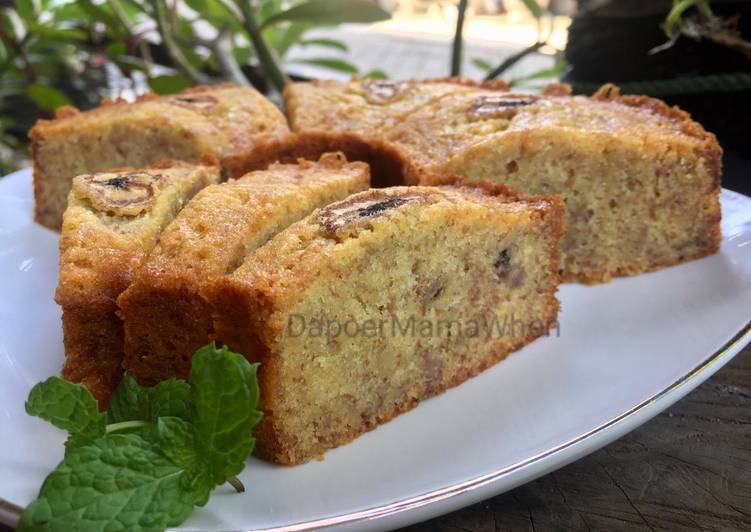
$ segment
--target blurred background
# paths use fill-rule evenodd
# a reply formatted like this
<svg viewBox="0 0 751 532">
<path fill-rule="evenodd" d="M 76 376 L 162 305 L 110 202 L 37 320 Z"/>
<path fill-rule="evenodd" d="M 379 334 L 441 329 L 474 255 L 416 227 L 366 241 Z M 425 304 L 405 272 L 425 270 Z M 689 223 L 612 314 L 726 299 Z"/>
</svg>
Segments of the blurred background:
<svg viewBox="0 0 751 532">
<path fill-rule="evenodd" d="M 590 94 L 605 82 L 616 82 L 624 93 L 648 94 L 684 108 L 719 137 L 725 152 L 725 186 L 750 194 L 751 146 L 749 99 L 751 95 L 751 2 L 712 0 L 151 0 L 0 0 L 0 176 L 29 164 L 26 133 L 37 119 L 53 117 L 57 108 L 69 104 L 84 109 L 97 105 L 103 98 L 134 98 L 143 92 L 172 93 L 192 85 L 227 81 L 253 85 L 277 101 L 279 90 L 287 79 L 370 77 L 403 79 L 460 75 L 478 80 L 506 79 L 515 90 L 536 91 L 551 82 L 568 82 L 575 93 Z"/>
</svg>

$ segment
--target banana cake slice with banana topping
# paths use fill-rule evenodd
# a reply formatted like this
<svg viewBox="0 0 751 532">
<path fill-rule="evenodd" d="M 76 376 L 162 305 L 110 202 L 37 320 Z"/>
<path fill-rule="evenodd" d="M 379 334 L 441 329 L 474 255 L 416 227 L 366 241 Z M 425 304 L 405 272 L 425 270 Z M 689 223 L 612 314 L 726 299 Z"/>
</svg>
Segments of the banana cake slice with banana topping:
<svg viewBox="0 0 751 532">
<path fill-rule="evenodd" d="M 62 308 L 65 356 L 63 375 L 66 379 L 84 384 L 98 400 L 105 401 L 120 379 L 123 350 L 123 327 L 117 312 L 116 299 L 128 285 L 134 272 L 156 242 L 162 230 L 200 189 L 219 180 L 220 170 L 213 159 L 206 159 L 202 165 L 173 162 L 165 162 L 139 169 L 125 168 L 78 176 L 73 179 L 60 238 L 60 274 L 55 299 Z"/>
<path fill-rule="evenodd" d="M 274 105 L 255 89 L 227 84 L 192 88 L 177 94 L 162 96 L 147 94 L 130 103 L 123 100 L 105 101 L 96 109 L 81 111 L 68 106 L 58 109 L 55 120 L 39 120 L 30 132 L 32 154 L 36 221 L 52 229 L 59 229 L 63 212 L 73 176 L 123 166 L 141 167 L 165 159 L 197 162 L 204 154 L 217 157 L 224 168 L 224 161 L 241 152 L 248 161 L 268 160 L 266 141 L 289 132 L 285 117 Z"/>
<path fill-rule="evenodd" d="M 540 94 L 513 93 L 501 86 L 459 84 L 452 90 L 418 82 L 356 80 L 349 82 L 293 82 L 284 91 L 291 128 L 299 135 L 330 137 L 338 135 L 354 144 L 357 138 L 388 160 L 387 169 L 398 169 L 405 184 L 433 185 L 435 176 L 455 175 L 474 181 L 502 182 L 529 194 L 562 194 L 566 200 L 566 233 L 562 245 L 561 271 L 565 280 L 593 283 L 656 269 L 716 253 L 720 244 L 720 180 L 722 151 L 715 137 L 683 111 L 647 96 L 622 96 L 616 86 L 606 85 L 591 97 L 571 96 L 564 85 L 552 85 Z"/>
<path fill-rule="evenodd" d="M 369 167 L 362 162 L 350 163 L 340 154 L 330 153 L 322 156 L 318 162 L 300 161 L 296 164 L 274 164 L 264 171 L 253 172 L 237 180 L 206 188 L 196 197 L 164 231 L 159 242 L 136 275 L 132 284 L 118 299 L 125 325 L 125 357 L 123 364 L 128 373 L 144 384 L 153 384 L 169 377 L 187 378 L 192 354 L 208 341 L 213 331 L 210 313 L 201 293 L 202 287 L 213 278 L 232 272 L 254 250 L 280 231 L 319 207 L 346 197 L 369 186 Z"/>
<path fill-rule="evenodd" d="M 562 233 L 563 202 L 559 196 L 526 197 L 502 186 L 486 187 L 398 187 L 365 191 L 318 210 L 282 232 L 247 257 L 235 272 L 210 282 L 203 292 L 210 303 L 217 340 L 261 363 L 259 374 L 263 419 L 257 431 L 256 452 L 265 459 L 284 464 L 304 463 L 415 406 L 419 401 L 457 385 L 556 326 L 559 246 Z"/>
</svg>

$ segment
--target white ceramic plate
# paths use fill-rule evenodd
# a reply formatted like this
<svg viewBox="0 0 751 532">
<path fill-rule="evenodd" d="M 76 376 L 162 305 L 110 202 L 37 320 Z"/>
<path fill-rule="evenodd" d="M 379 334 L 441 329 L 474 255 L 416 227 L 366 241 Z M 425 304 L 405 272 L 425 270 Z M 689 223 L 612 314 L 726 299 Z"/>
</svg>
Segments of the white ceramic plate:
<svg viewBox="0 0 751 532">
<path fill-rule="evenodd" d="M 229 486 L 219 488 L 206 508 L 197 509 L 183 527 L 188 530 L 307 530 L 329 526 L 360 530 L 393 528 L 439 515 L 510 489 L 586 455 L 638 426 L 688 393 L 732 358 L 751 338 L 751 198 L 723 190 L 723 246 L 721 254 L 679 266 L 594 287 L 566 285 L 561 288 L 560 336 L 540 339 L 493 368 L 349 444 L 326 454 L 326 460 L 292 468 L 278 467 L 251 458 L 241 478 L 248 490 L 236 495 Z M 6 522 L 14 518 L 12 504 L 24 506 L 34 498 L 44 477 L 63 456 L 63 434 L 43 421 L 25 415 L 23 404 L 32 385 L 59 371 L 63 355 L 59 308 L 52 302 L 57 270 L 57 235 L 33 223 L 30 171 L 22 171 L 0 180 L 0 470 L 0 515 Z"/>
</svg>

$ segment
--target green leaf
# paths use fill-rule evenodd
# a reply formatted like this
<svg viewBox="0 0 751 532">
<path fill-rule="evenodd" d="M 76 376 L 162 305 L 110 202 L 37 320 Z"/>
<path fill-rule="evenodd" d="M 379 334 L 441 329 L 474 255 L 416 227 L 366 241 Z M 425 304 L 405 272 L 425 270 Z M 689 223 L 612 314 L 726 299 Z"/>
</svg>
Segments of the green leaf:
<svg viewBox="0 0 751 532">
<path fill-rule="evenodd" d="M 261 0 L 257 9 L 258 13 L 258 18 L 263 21 L 281 10 L 286 0 Z"/>
<path fill-rule="evenodd" d="M 113 42 L 106 46 L 105 50 L 105 54 L 110 58 L 116 58 L 126 53 L 127 51 L 125 44 L 122 42 Z"/>
<path fill-rule="evenodd" d="M 305 46 L 319 46 L 337 49 L 345 52 L 349 49 L 346 44 L 340 41 L 334 39 L 326 38 L 316 38 L 314 39 L 308 39 L 300 41 L 300 45 Z"/>
<path fill-rule="evenodd" d="M 184 468 L 195 468 L 199 462 L 199 456 L 197 451 L 195 434 L 194 429 L 192 424 L 178 417 L 165 416 L 158 419 L 157 424 L 157 432 L 160 442 L 161 451 L 173 462 L 177 465 Z"/>
<path fill-rule="evenodd" d="M 362 76 L 363 78 L 368 79 L 387 79 L 388 77 L 384 71 L 377 69 L 368 72 Z"/>
<path fill-rule="evenodd" d="M 107 412 L 108 423 L 116 423 L 134 420 L 153 421 L 162 416 L 172 416 L 189 420 L 192 414 L 192 403 L 190 387 L 184 380 L 170 379 L 163 381 L 152 387 L 141 387 L 130 375 L 125 375 L 111 397 Z"/>
<path fill-rule="evenodd" d="M 70 2 L 55 7 L 53 11 L 53 20 L 58 23 L 67 21 L 76 22 L 87 19 L 86 13 L 79 4 L 78 2 Z"/>
<path fill-rule="evenodd" d="M 151 420 L 150 411 L 152 388 L 141 387 L 130 375 L 125 375 L 111 396 L 107 410 L 107 420 L 108 424 L 134 420 Z"/>
<path fill-rule="evenodd" d="M 556 79 L 560 77 L 563 71 L 563 67 L 557 66 L 541 69 L 509 81 L 509 86 L 513 87 L 524 84 L 523 82 L 542 79 Z"/>
<path fill-rule="evenodd" d="M 495 79 L 527 56 L 537 51 L 546 43 L 539 41 L 505 58 L 499 65 L 488 72 L 484 80 L 490 80 Z"/>
<path fill-rule="evenodd" d="M 51 377 L 46 380 L 34 386 L 31 391 L 25 405 L 26 412 L 31 415 L 39 417 L 70 433 L 69 447 L 78 446 L 104 434 L 106 421 L 105 415 L 99 411 L 97 402 L 86 388 L 80 384 L 75 384 L 56 377 Z"/>
<path fill-rule="evenodd" d="M 88 36 L 83 31 L 71 28 L 59 28 L 33 23 L 29 23 L 27 27 L 28 31 L 33 34 L 63 41 L 72 41 L 83 42 L 87 40 Z"/>
<path fill-rule="evenodd" d="M 159 383 L 153 387 L 151 411 L 151 418 L 154 419 L 164 416 L 168 416 L 180 418 L 186 420 L 192 419 L 193 413 L 192 393 L 190 386 L 186 381 L 177 379 L 169 379 Z"/>
<path fill-rule="evenodd" d="M 29 87 L 28 92 L 29 97 L 43 110 L 49 113 L 53 112 L 59 107 L 66 105 L 70 105 L 71 103 L 67 96 L 57 89 L 48 85 L 34 84 Z"/>
<path fill-rule="evenodd" d="M 179 92 L 191 86 L 190 80 L 180 75 L 164 75 L 160 76 L 156 76 L 149 79 L 149 86 L 154 92 L 161 95 Z"/>
<path fill-rule="evenodd" d="M 212 482 L 217 485 L 243 470 L 245 460 L 252 451 L 255 441 L 251 436 L 252 429 L 260 420 L 262 415 L 256 408 L 260 396 L 256 378 L 257 364 L 250 364 L 243 356 L 229 351 L 226 347 L 218 348 L 212 343 L 196 352 L 193 357 L 189 381 L 191 386 L 195 411 L 194 424 L 201 456 L 208 464 Z"/>
<path fill-rule="evenodd" d="M 247 64 L 253 56 L 253 50 L 248 46 L 235 46 L 233 52 L 235 57 L 235 61 L 241 65 Z"/>
<path fill-rule="evenodd" d="M 206 13 L 209 9 L 209 2 L 206 0 L 185 0 L 185 4 L 192 9 L 198 13 Z"/>
<path fill-rule="evenodd" d="M 18 532 L 75 530 L 88 531 L 120 530 L 139 531 L 157 531 L 182 523 L 193 509 L 192 495 L 182 489 L 180 481 L 184 471 L 157 450 L 156 445 L 135 434 L 105 436 L 88 445 L 72 450 L 43 483 L 38 499 L 31 503 L 22 514 L 18 527 Z"/>
<path fill-rule="evenodd" d="M 483 59 L 479 58 L 472 58 L 472 63 L 478 68 L 486 71 L 491 69 L 492 65 L 488 62 Z"/>
<path fill-rule="evenodd" d="M 137 57 L 125 54 L 112 58 L 115 63 L 122 68 L 128 70 L 137 70 L 146 71 L 149 66 L 146 62 L 141 59 Z"/>
<path fill-rule="evenodd" d="M 242 31 L 242 26 L 239 22 L 241 15 L 231 2 L 225 2 L 214 0 L 186 0 L 186 4 L 195 11 L 203 20 L 212 24 L 218 29 L 229 27 L 238 32 Z"/>
<path fill-rule="evenodd" d="M 19 524 L 19 531 L 105 531 L 115 530 L 154 531 L 182 523 L 191 512 L 193 506 L 206 504 L 213 488 L 240 472 L 255 443 L 251 431 L 263 415 L 255 409 L 260 398 L 256 376 L 257 366 L 224 347 L 218 350 L 213 343 L 198 351 L 192 360 L 190 383 L 170 378 L 153 387 L 143 387 L 126 375 L 111 397 L 108 414 L 100 413 L 93 398 L 85 388 L 54 377 L 34 387 L 27 403 L 27 411 L 71 432 L 64 459 L 45 481 L 37 499 L 24 511 Z M 112 423 L 105 426 L 106 417 Z"/>
<path fill-rule="evenodd" d="M 28 23 L 32 23 L 36 21 L 37 17 L 36 10 L 35 11 L 33 0 L 14 0 L 14 4 L 17 12 L 20 17 L 24 22 Z"/>
<path fill-rule="evenodd" d="M 543 15 L 543 10 L 540 6 L 536 0 L 522 0 L 522 2 L 534 17 L 536 19 L 540 19 Z"/>
<path fill-rule="evenodd" d="M 302 35 L 310 28 L 310 25 L 304 22 L 291 22 L 283 31 L 275 44 L 276 51 L 279 57 L 283 57 L 291 46 L 301 41 Z"/>
<path fill-rule="evenodd" d="M 181 486 L 185 492 L 189 494 L 193 503 L 200 506 L 205 505 L 215 484 L 211 480 L 209 472 L 209 465 L 200 454 L 194 426 L 185 420 L 175 417 L 161 417 L 157 422 L 156 432 L 159 442 L 161 452 L 177 465 L 185 469 L 185 473 L 181 476 Z"/>
<path fill-rule="evenodd" d="M 359 70 L 355 66 L 343 60 L 330 58 L 321 58 L 319 59 L 298 59 L 293 62 L 297 63 L 301 63 L 319 66 L 335 70 L 353 74 L 357 74 Z"/>
<path fill-rule="evenodd" d="M 314 25 L 334 25 L 344 23 L 367 23 L 390 19 L 390 13 L 379 6 L 376 2 L 369 0 L 308 0 L 271 16 L 263 21 L 262 27 L 273 25 L 283 21 L 297 21 L 304 22 Z"/>
<path fill-rule="evenodd" d="M 120 26 L 119 22 L 107 5 L 100 5 L 90 1 L 85 1 L 83 2 L 77 2 L 78 7 L 90 17 L 92 21 L 103 22 L 109 28 L 114 28 Z"/>
</svg>

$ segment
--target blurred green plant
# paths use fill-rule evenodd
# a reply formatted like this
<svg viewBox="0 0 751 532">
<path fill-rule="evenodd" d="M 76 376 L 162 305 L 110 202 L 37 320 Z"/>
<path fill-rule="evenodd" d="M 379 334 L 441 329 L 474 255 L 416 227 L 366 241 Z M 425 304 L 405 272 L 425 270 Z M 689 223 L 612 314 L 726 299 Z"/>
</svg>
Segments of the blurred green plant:
<svg viewBox="0 0 751 532">
<path fill-rule="evenodd" d="M 485 80 L 493 80 L 498 78 L 523 59 L 532 54 L 539 53 L 543 47 L 552 48 L 548 41 L 553 32 L 554 24 L 553 13 L 541 6 L 537 0 L 522 0 L 523 4 L 535 20 L 537 27 L 537 38 L 535 42 L 517 52 L 502 59 L 500 63 L 495 67 L 485 60 L 476 58 L 471 61 L 478 68 L 486 72 Z M 553 54 L 548 54 L 553 60 L 552 66 L 537 70 L 508 80 L 510 86 L 529 86 L 529 81 L 557 81 L 563 74 L 566 68 L 562 50 L 554 50 Z M 463 44 L 463 30 L 468 2 L 464 0 L 460 0 L 458 4 L 457 19 L 452 48 L 450 73 L 453 77 L 461 75 Z"/>
<path fill-rule="evenodd" d="M 334 39 L 308 36 L 312 29 L 347 23 L 372 22 L 387 19 L 390 15 L 373 0 L 0 0 L 0 172 L 7 173 L 23 164 L 26 132 L 38 118 L 52 116 L 56 108 L 67 104 L 89 109 L 103 98 L 115 96 L 122 88 L 134 88 L 138 92 L 148 89 L 160 94 L 176 92 L 194 84 L 232 81 L 241 85 L 254 85 L 266 92 L 280 91 L 287 79 L 285 66 L 297 62 L 353 74 L 359 73 L 357 67 L 339 57 L 322 56 L 294 61 L 286 57 L 293 46 L 326 50 L 347 51 L 346 45 Z M 383 72 L 375 71 L 364 75 L 382 78 Z"/>
</svg>

